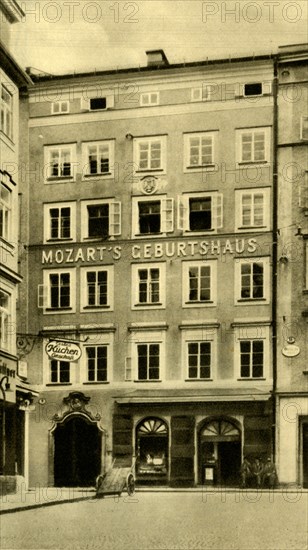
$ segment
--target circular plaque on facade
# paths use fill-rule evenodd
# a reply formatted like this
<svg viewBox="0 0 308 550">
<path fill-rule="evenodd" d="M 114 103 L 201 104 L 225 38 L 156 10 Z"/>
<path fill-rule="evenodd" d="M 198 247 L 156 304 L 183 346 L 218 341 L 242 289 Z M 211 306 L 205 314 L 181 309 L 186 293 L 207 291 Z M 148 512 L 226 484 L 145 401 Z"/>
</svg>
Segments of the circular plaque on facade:
<svg viewBox="0 0 308 550">
<path fill-rule="evenodd" d="M 158 185 L 158 181 L 156 177 L 154 176 L 147 176 L 140 181 L 141 191 L 145 194 L 149 195 L 154 193 L 157 191 Z"/>
<path fill-rule="evenodd" d="M 296 345 L 292 344 L 288 344 L 282 348 L 282 354 L 286 357 L 293 358 L 291 357 L 296 357 L 300 352 L 300 348 Z"/>
</svg>

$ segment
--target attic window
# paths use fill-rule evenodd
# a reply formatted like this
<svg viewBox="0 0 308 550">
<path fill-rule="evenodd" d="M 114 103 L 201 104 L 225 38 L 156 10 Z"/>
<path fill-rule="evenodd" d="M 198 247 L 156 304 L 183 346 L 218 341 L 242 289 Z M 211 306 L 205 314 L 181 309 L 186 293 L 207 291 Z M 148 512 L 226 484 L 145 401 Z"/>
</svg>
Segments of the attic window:
<svg viewBox="0 0 308 550">
<path fill-rule="evenodd" d="M 91 98 L 90 101 L 90 110 L 99 110 L 106 109 L 107 107 L 107 101 L 106 97 L 101 97 L 99 98 Z"/>
<path fill-rule="evenodd" d="M 244 96 L 255 96 L 262 95 L 262 83 L 250 83 L 244 85 Z"/>
</svg>

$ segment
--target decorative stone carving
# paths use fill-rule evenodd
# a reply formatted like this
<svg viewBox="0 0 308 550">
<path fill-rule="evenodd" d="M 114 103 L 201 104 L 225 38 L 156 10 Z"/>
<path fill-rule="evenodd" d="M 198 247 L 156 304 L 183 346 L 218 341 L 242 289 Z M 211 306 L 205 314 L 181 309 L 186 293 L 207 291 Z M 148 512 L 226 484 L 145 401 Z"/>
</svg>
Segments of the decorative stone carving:
<svg viewBox="0 0 308 550">
<path fill-rule="evenodd" d="M 63 398 L 63 402 L 67 408 L 61 415 L 57 414 L 54 415 L 53 420 L 56 422 L 62 422 L 69 415 L 74 413 L 78 413 L 82 414 L 88 418 L 92 422 L 101 420 L 101 415 L 97 413 L 95 416 L 88 410 L 87 411 L 86 406 L 89 402 L 91 398 L 86 396 L 82 392 L 76 391 L 70 393 L 67 397 Z"/>
</svg>

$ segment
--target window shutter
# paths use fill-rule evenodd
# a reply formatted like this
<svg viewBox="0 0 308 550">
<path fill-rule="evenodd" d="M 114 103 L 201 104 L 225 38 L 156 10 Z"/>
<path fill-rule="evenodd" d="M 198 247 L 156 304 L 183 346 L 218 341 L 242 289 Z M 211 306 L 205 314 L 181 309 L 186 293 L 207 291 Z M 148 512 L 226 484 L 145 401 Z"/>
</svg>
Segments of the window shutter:
<svg viewBox="0 0 308 550">
<path fill-rule="evenodd" d="M 188 229 L 188 223 L 187 208 L 186 206 L 184 197 L 180 196 L 178 198 L 178 229 L 183 230 L 183 231 Z"/>
<path fill-rule="evenodd" d="M 174 205 L 173 207 L 174 199 L 172 198 L 161 199 L 161 209 L 162 213 L 161 220 L 161 229 L 163 233 L 172 232 L 174 231 Z"/>
<path fill-rule="evenodd" d="M 114 107 L 114 95 L 112 94 L 107 97 L 107 109 L 110 109 Z"/>
<path fill-rule="evenodd" d="M 125 381 L 132 381 L 132 361 L 131 357 L 125 357 Z"/>
<path fill-rule="evenodd" d="M 81 104 L 80 106 L 82 111 L 88 111 L 90 107 L 89 103 L 89 99 L 87 97 L 86 99 L 82 97 L 81 100 Z"/>
<path fill-rule="evenodd" d="M 308 180 L 307 183 L 301 186 L 299 186 L 299 207 L 305 209 L 303 210 L 307 210 L 308 208 Z"/>
<path fill-rule="evenodd" d="M 121 202 L 120 202 L 115 201 L 110 203 L 109 208 L 109 232 L 111 236 L 116 236 L 121 234 Z"/>
<path fill-rule="evenodd" d="M 219 193 L 212 195 L 213 215 L 213 228 L 216 229 L 221 228 L 223 225 L 223 194 Z"/>
<path fill-rule="evenodd" d="M 38 287 L 38 308 L 46 308 L 48 304 L 48 287 L 42 284 L 39 284 Z"/>
</svg>

